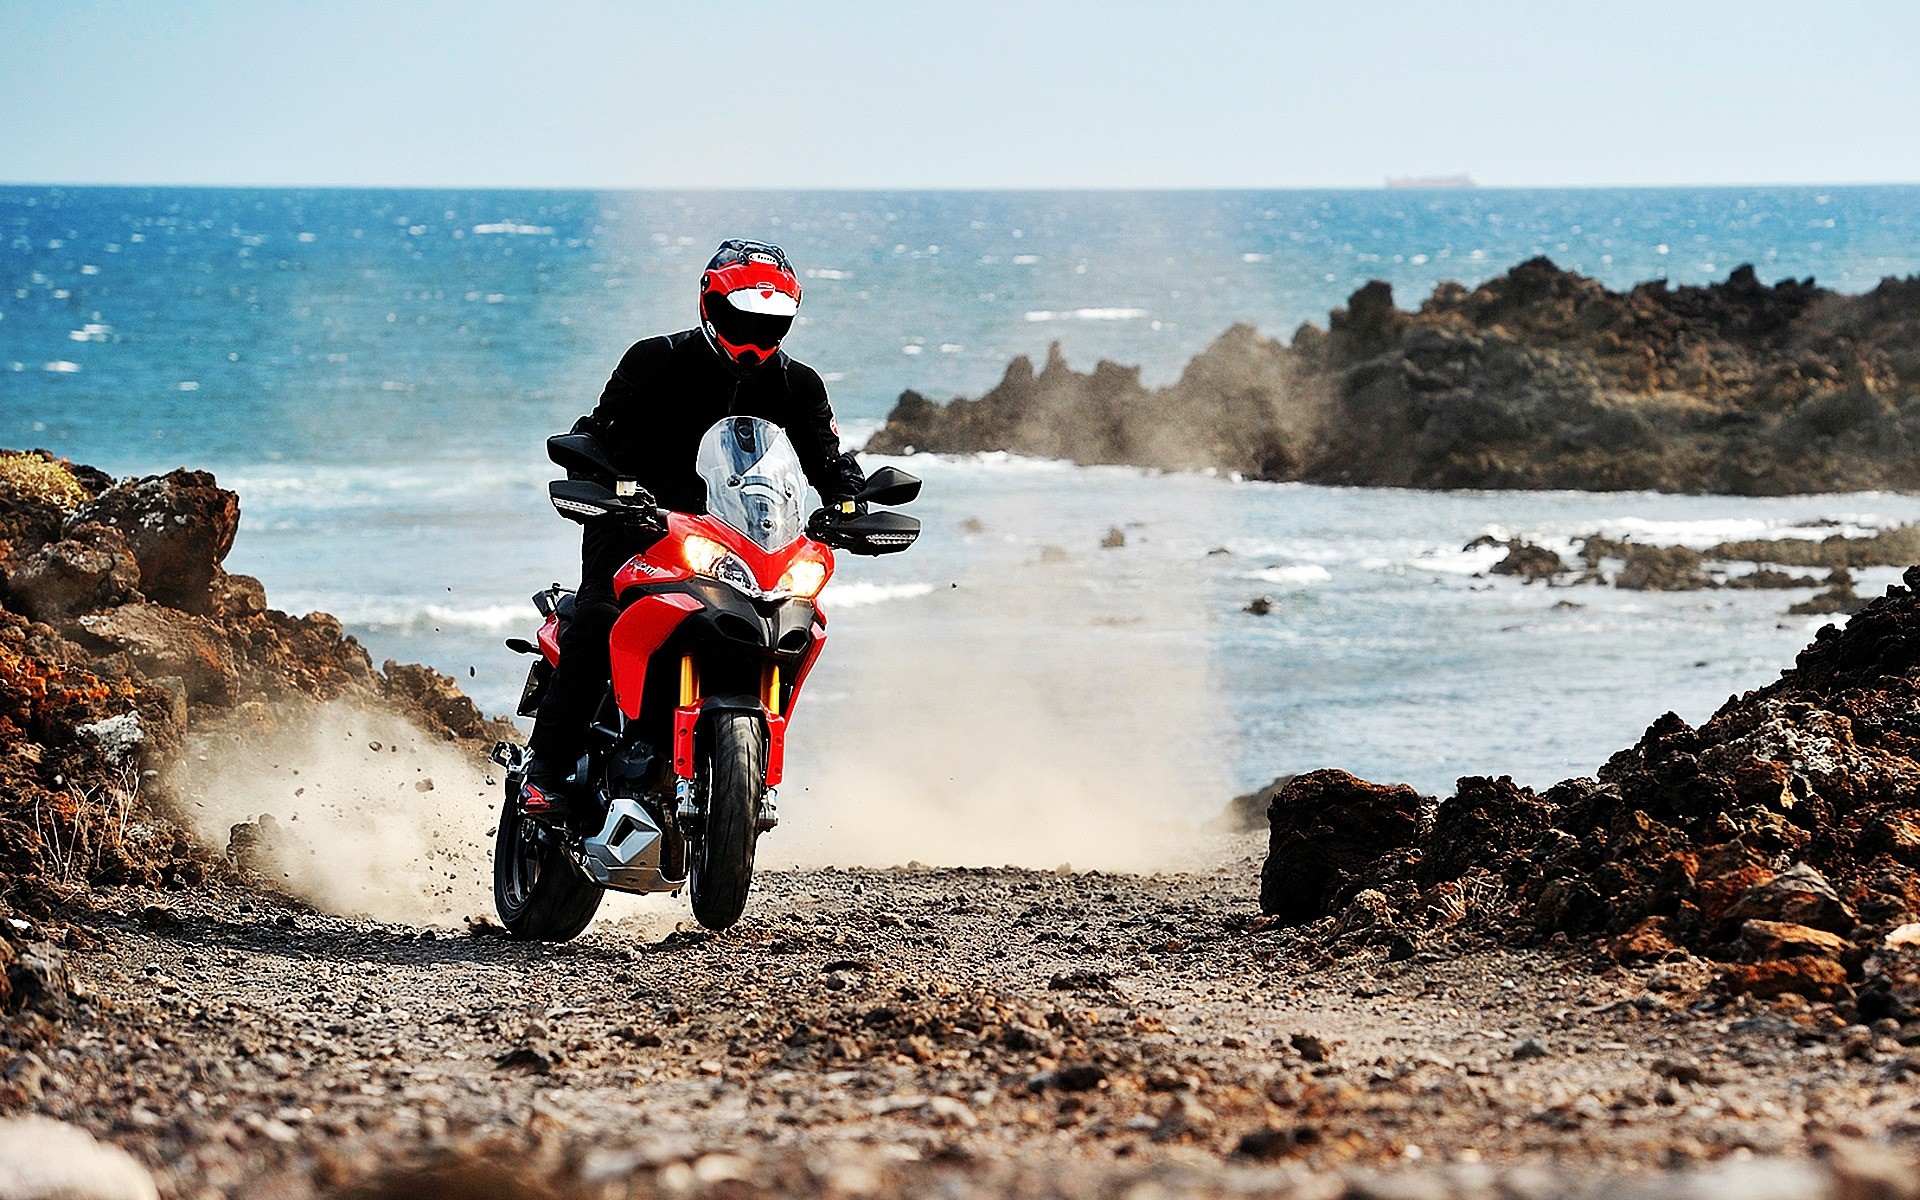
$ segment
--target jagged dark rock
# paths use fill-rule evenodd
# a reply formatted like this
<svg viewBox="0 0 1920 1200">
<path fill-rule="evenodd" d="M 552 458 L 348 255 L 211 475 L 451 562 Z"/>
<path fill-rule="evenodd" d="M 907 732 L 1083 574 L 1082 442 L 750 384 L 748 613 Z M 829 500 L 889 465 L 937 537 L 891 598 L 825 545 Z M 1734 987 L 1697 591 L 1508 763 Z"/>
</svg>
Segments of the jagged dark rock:
<svg viewBox="0 0 1920 1200">
<path fill-rule="evenodd" d="M 1615 962 L 1657 958 L 1676 946 L 1740 968 L 1725 971 L 1728 988 L 1760 997 L 1798 990 L 1811 999 L 1833 999 L 1867 986 L 1883 1010 L 1920 1015 L 1920 947 L 1883 945 L 1892 930 L 1920 919 L 1920 818 L 1911 798 L 1920 792 L 1920 566 L 1840 629 L 1827 625 L 1776 683 L 1731 699 L 1698 729 L 1668 713 L 1591 777 L 1567 780 L 1541 793 L 1504 780 L 1462 779 L 1454 796 L 1438 802 L 1329 771 L 1302 776 L 1273 795 L 1270 852 L 1262 878 L 1262 911 L 1289 925 L 1330 919 L 1327 936 L 1337 942 L 1353 919 L 1349 902 L 1362 888 L 1375 892 L 1392 907 L 1375 920 L 1433 931 L 1472 915 L 1471 926 L 1523 938 L 1594 937 Z M 1476 912 L 1459 900 L 1464 891 L 1483 896 Z M 1752 961 L 1756 947 L 1775 946 L 1774 958 Z"/>
<path fill-rule="evenodd" d="M 1070 370 L 1055 345 L 1037 375 L 1029 359 L 1016 358 L 999 384 L 980 398 L 938 405 L 907 392 L 867 448 L 877 452 L 1006 450 L 1091 463 L 1128 463 L 1175 470 L 1214 468 L 1260 479 L 1429 488 L 1561 488 L 1757 494 L 1920 488 L 1920 277 L 1885 280 L 1865 295 L 1844 295 L 1790 278 L 1768 287 L 1746 266 L 1711 286 L 1671 288 L 1660 280 L 1620 292 L 1538 257 L 1474 288 L 1444 283 L 1413 313 L 1396 308 L 1389 285 L 1371 281 L 1331 314 L 1326 332 L 1304 325 L 1288 346 L 1237 324 L 1197 356 L 1169 388 L 1145 389 L 1137 370 L 1102 361 L 1088 374 Z"/>
</svg>

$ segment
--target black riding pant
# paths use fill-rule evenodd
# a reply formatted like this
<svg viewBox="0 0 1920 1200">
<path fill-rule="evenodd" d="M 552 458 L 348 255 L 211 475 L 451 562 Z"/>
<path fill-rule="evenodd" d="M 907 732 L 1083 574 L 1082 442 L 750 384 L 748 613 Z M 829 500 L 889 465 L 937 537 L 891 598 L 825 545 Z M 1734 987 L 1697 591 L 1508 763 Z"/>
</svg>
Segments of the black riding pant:
<svg viewBox="0 0 1920 1200">
<path fill-rule="evenodd" d="M 617 570 L 656 539 L 626 529 L 589 527 L 583 531 L 581 582 L 576 594 L 572 618 L 560 634 L 560 661 L 549 682 L 528 745 L 539 768 L 565 774 L 585 750 L 587 730 L 608 687 L 610 676 L 609 636 L 620 610 L 612 590 L 612 577 Z"/>
</svg>

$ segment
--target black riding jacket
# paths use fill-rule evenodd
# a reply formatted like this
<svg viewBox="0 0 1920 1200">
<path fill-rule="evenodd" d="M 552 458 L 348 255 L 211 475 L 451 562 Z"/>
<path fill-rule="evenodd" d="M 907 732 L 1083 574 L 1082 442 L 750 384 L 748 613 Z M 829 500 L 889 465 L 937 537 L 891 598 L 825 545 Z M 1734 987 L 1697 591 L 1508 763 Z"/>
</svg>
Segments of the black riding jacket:
<svg viewBox="0 0 1920 1200">
<path fill-rule="evenodd" d="M 572 431 L 592 433 L 615 467 L 651 492 L 660 506 L 679 512 L 703 511 L 706 490 L 694 467 L 700 438 L 716 421 L 728 416 L 759 417 L 784 428 L 810 482 L 828 504 L 852 498 L 864 485 L 864 476 L 850 454 L 843 453 L 825 387 L 818 373 L 782 352 L 745 378 L 732 374 L 698 329 L 638 341 L 627 351 L 612 374 L 593 412 L 577 421 Z"/>
</svg>

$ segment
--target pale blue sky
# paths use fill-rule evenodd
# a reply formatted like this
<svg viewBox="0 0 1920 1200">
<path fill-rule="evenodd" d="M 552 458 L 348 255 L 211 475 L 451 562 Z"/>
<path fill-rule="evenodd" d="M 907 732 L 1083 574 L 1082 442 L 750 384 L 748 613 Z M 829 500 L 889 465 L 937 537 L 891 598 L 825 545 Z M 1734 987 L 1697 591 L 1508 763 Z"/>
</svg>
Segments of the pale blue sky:
<svg viewBox="0 0 1920 1200">
<path fill-rule="evenodd" d="M 1386 175 L 1468 172 L 1489 185 L 1920 182 L 1920 3 L 1631 2 L 1619 3 L 1298 3 L 985 0 L 937 6 L 860 0 L 621 3 L 582 0 L 325 2 L 0 0 L 0 182 L 596 187 L 1238 187 L 1377 186 Z"/>
</svg>

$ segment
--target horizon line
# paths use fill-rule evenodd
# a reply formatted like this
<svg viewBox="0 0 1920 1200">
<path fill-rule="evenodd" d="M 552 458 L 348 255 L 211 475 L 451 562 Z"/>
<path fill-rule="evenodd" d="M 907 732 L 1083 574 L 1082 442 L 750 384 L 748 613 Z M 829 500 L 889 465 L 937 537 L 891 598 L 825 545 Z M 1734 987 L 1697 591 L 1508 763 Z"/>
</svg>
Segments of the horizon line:
<svg viewBox="0 0 1920 1200">
<path fill-rule="evenodd" d="M 1181 193 L 1265 192 L 1436 193 L 1455 195 L 1480 192 L 1575 191 L 1609 191 L 1920 188 L 1920 179 L 1834 182 L 1776 181 L 1698 183 L 1474 184 L 1470 186 L 1392 186 L 1388 184 L 1184 185 L 930 185 L 802 186 L 509 184 L 158 182 L 95 182 L 0 180 L 0 188 L 71 189 L 136 189 L 291 191 L 447 191 L 451 192 L 674 193 L 782 194 L 807 193 Z"/>
</svg>

